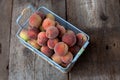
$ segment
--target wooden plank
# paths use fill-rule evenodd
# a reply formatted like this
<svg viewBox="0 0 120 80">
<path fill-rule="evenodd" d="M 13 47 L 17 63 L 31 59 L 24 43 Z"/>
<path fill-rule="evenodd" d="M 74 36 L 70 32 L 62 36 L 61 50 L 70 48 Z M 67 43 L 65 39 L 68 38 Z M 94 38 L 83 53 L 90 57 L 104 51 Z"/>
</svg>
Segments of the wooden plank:
<svg viewBox="0 0 120 80">
<path fill-rule="evenodd" d="M 30 2 L 26 0 L 14 0 L 13 5 L 12 21 L 11 34 L 10 50 L 10 54 L 9 69 L 9 80 L 34 80 L 34 65 L 35 55 L 32 53 L 33 52 L 23 46 L 19 41 L 16 36 L 16 32 L 17 32 L 19 28 L 15 21 L 16 21 L 16 20 L 18 16 L 19 14 L 20 16 L 21 11 L 25 8 L 30 4 Z"/>
<path fill-rule="evenodd" d="M 69 74 L 69 79 L 72 80 L 119 80 L 120 78 L 120 63 L 119 65 L 120 59 L 120 51 L 119 53 L 120 45 L 120 26 L 119 28 L 120 22 L 120 4 L 119 0 L 113 1 L 115 0 L 70 0 L 72 1 L 67 0 L 67 18 L 69 22 L 70 22 L 90 35 L 91 39 L 90 40 L 90 44 L 84 53 L 78 60 L 74 66 L 74 67 L 70 73 Z"/>
<path fill-rule="evenodd" d="M 68 77 L 67 74 L 64 74 L 59 71 L 55 68 L 53 67 L 45 61 L 43 60 L 38 56 L 36 56 L 35 67 L 35 79 L 38 80 L 67 80 Z M 51 10 L 57 14 L 65 19 L 65 0 L 55 1 L 57 0 L 42 0 L 38 2 L 36 2 L 38 6 L 44 6 Z"/>
<path fill-rule="evenodd" d="M 9 47 L 10 39 L 10 34 L 11 22 L 11 18 L 12 4 L 12 0 L 0 0 L 0 11 L 1 9 L 0 16 L 0 80 L 8 80 L 8 75 L 9 63 L 9 59 L 10 45 Z"/>
<path fill-rule="evenodd" d="M 15 36 L 16 33 L 18 29 L 18 27 L 15 22 L 15 21 L 17 17 L 20 13 L 28 4 L 32 4 L 36 7 L 40 6 L 44 6 L 50 9 L 64 18 L 65 18 L 65 1 L 63 0 L 59 1 L 59 4 L 58 1 L 52 0 L 39 0 L 35 1 L 31 0 L 27 1 L 29 0 L 14 0 L 13 7 L 13 12 L 12 16 L 13 14 L 12 22 L 11 37 L 10 54 L 10 64 L 9 62 L 10 66 L 9 75 L 9 80 L 48 80 L 46 79 L 52 80 L 56 79 L 61 80 L 65 80 L 63 79 L 67 80 L 67 74 L 64 74 L 59 71 L 56 69 L 52 67 L 52 66 L 42 59 L 29 50 L 24 47 L 23 46 L 18 40 Z M 61 7 L 57 8 L 55 7 L 59 6 L 62 5 Z M 61 11 L 60 9 L 62 8 L 63 10 Z"/>
</svg>

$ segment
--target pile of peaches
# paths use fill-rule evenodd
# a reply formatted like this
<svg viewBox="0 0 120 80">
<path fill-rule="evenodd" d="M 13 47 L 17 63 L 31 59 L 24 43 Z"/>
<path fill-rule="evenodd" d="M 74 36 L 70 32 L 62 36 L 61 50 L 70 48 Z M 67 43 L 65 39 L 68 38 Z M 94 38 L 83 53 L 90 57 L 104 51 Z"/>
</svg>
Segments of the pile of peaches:
<svg viewBox="0 0 120 80">
<path fill-rule="evenodd" d="M 20 37 L 31 45 L 35 48 L 39 50 L 45 55 L 50 58 L 58 64 L 62 66 L 62 67 L 66 67 L 73 59 L 74 57 L 78 52 L 85 42 L 86 42 L 87 38 L 83 33 L 79 33 L 75 34 L 76 33 L 71 30 L 67 29 L 58 22 L 56 21 L 54 16 L 51 13 L 45 14 L 39 11 L 35 12 L 30 16 L 29 21 L 29 27 L 28 25 L 27 29 L 22 29 L 19 35 Z"/>
</svg>

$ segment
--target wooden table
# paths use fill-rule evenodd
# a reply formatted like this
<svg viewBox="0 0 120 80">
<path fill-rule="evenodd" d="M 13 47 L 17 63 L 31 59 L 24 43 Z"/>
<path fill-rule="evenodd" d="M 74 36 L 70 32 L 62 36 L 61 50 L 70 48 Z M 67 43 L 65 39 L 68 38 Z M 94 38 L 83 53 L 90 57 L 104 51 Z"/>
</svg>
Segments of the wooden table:
<svg viewBox="0 0 120 80">
<path fill-rule="evenodd" d="M 0 53 L 0 80 L 5 80 L 9 79 L 10 80 L 120 80 L 120 0 L 0 0 Z M 29 5 L 30 4 L 34 5 L 37 9 L 40 6 L 44 6 L 51 10 L 74 25 L 80 29 L 86 32 L 91 37 L 90 41 L 90 45 L 89 45 L 84 53 L 78 60 L 70 72 L 66 74 L 64 74 L 60 72 L 38 56 L 36 55 L 28 49 L 23 46 L 18 40 L 15 35 L 17 31 L 19 28 L 16 24 L 15 22 L 18 16 L 23 9 Z"/>
</svg>

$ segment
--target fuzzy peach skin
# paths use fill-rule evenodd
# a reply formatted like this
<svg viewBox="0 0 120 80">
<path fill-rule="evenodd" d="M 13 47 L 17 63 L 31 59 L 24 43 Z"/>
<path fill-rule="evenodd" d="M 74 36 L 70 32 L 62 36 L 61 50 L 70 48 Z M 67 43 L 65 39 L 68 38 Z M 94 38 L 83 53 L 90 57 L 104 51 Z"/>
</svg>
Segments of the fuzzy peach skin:
<svg viewBox="0 0 120 80">
<path fill-rule="evenodd" d="M 39 28 L 39 27 L 41 24 L 42 20 L 40 16 L 35 13 L 31 15 L 29 19 L 29 25 L 33 27 Z"/>
<path fill-rule="evenodd" d="M 61 57 L 62 62 L 66 63 L 70 63 L 72 61 L 73 57 L 72 53 L 70 52 L 69 51 L 66 55 L 62 56 Z"/>
<path fill-rule="evenodd" d="M 29 45 L 30 44 L 37 49 L 40 49 L 40 47 L 37 42 L 36 40 L 32 39 L 30 40 L 28 40 Z"/>
<path fill-rule="evenodd" d="M 76 36 L 74 32 L 70 30 L 66 30 L 68 31 L 63 35 L 62 40 L 64 42 L 70 47 L 74 45 L 75 45 L 76 41 Z"/>
<path fill-rule="evenodd" d="M 40 46 L 44 46 L 47 45 L 48 38 L 46 36 L 46 32 L 40 32 L 38 35 L 37 42 Z"/>
<path fill-rule="evenodd" d="M 50 57 L 53 55 L 53 50 L 52 50 L 47 46 L 42 46 L 41 48 L 41 52 L 47 56 Z"/>
<path fill-rule="evenodd" d="M 40 32 L 38 28 L 34 27 L 30 28 L 28 30 L 28 35 L 30 39 L 37 39 L 37 36 L 39 32 Z"/>
<path fill-rule="evenodd" d="M 59 32 L 59 36 L 60 38 L 66 33 L 66 29 L 62 26 L 58 24 L 55 26 L 58 28 Z"/>
<path fill-rule="evenodd" d="M 55 26 L 55 21 L 52 20 L 48 18 L 44 19 L 44 20 L 42 24 L 43 29 L 46 30 L 47 30 L 48 27 Z"/>
<path fill-rule="evenodd" d="M 47 45 L 50 49 L 54 49 L 55 45 L 59 42 L 58 38 L 54 38 L 56 39 L 50 39 L 47 41 Z"/>
<path fill-rule="evenodd" d="M 51 39 L 52 39 L 56 38 L 59 34 L 59 32 L 57 28 L 53 26 L 49 27 L 48 27 L 46 31 L 46 36 Z"/>
<path fill-rule="evenodd" d="M 57 55 L 62 56 L 63 56 L 68 52 L 68 48 L 67 44 L 66 44 L 63 42 L 59 42 L 55 45 L 54 50 L 54 51 Z"/>
<path fill-rule="evenodd" d="M 28 41 L 29 39 L 29 35 L 28 37 L 27 30 L 26 29 L 22 29 L 19 35 L 23 40 Z"/>
<path fill-rule="evenodd" d="M 46 18 L 48 18 L 52 20 L 55 20 L 55 17 L 50 13 L 49 12 L 46 16 Z"/>
<path fill-rule="evenodd" d="M 76 35 L 77 39 L 77 46 L 78 44 L 81 48 L 86 41 L 87 41 L 87 37 L 82 33 L 79 33 Z"/>
<path fill-rule="evenodd" d="M 61 58 L 61 56 L 60 56 L 55 53 L 54 53 L 51 58 L 52 58 L 52 60 L 59 64 L 61 64 L 62 63 Z"/>
</svg>

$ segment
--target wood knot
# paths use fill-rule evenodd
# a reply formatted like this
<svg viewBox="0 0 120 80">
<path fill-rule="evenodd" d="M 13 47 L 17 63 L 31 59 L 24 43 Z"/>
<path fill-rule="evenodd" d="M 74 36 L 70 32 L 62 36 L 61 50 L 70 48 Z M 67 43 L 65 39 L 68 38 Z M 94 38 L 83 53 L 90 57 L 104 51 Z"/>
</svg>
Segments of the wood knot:
<svg viewBox="0 0 120 80">
<path fill-rule="evenodd" d="M 6 68 L 8 71 L 9 69 L 9 63 Z"/>
<path fill-rule="evenodd" d="M 108 44 L 107 46 L 106 44 L 106 50 L 110 49 L 109 48 Z"/>
<path fill-rule="evenodd" d="M 104 13 L 101 13 L 100 18 L 101 20 L 106 21 L 108 19 L 108 15 L 107 17 Z"/>
</svg>

